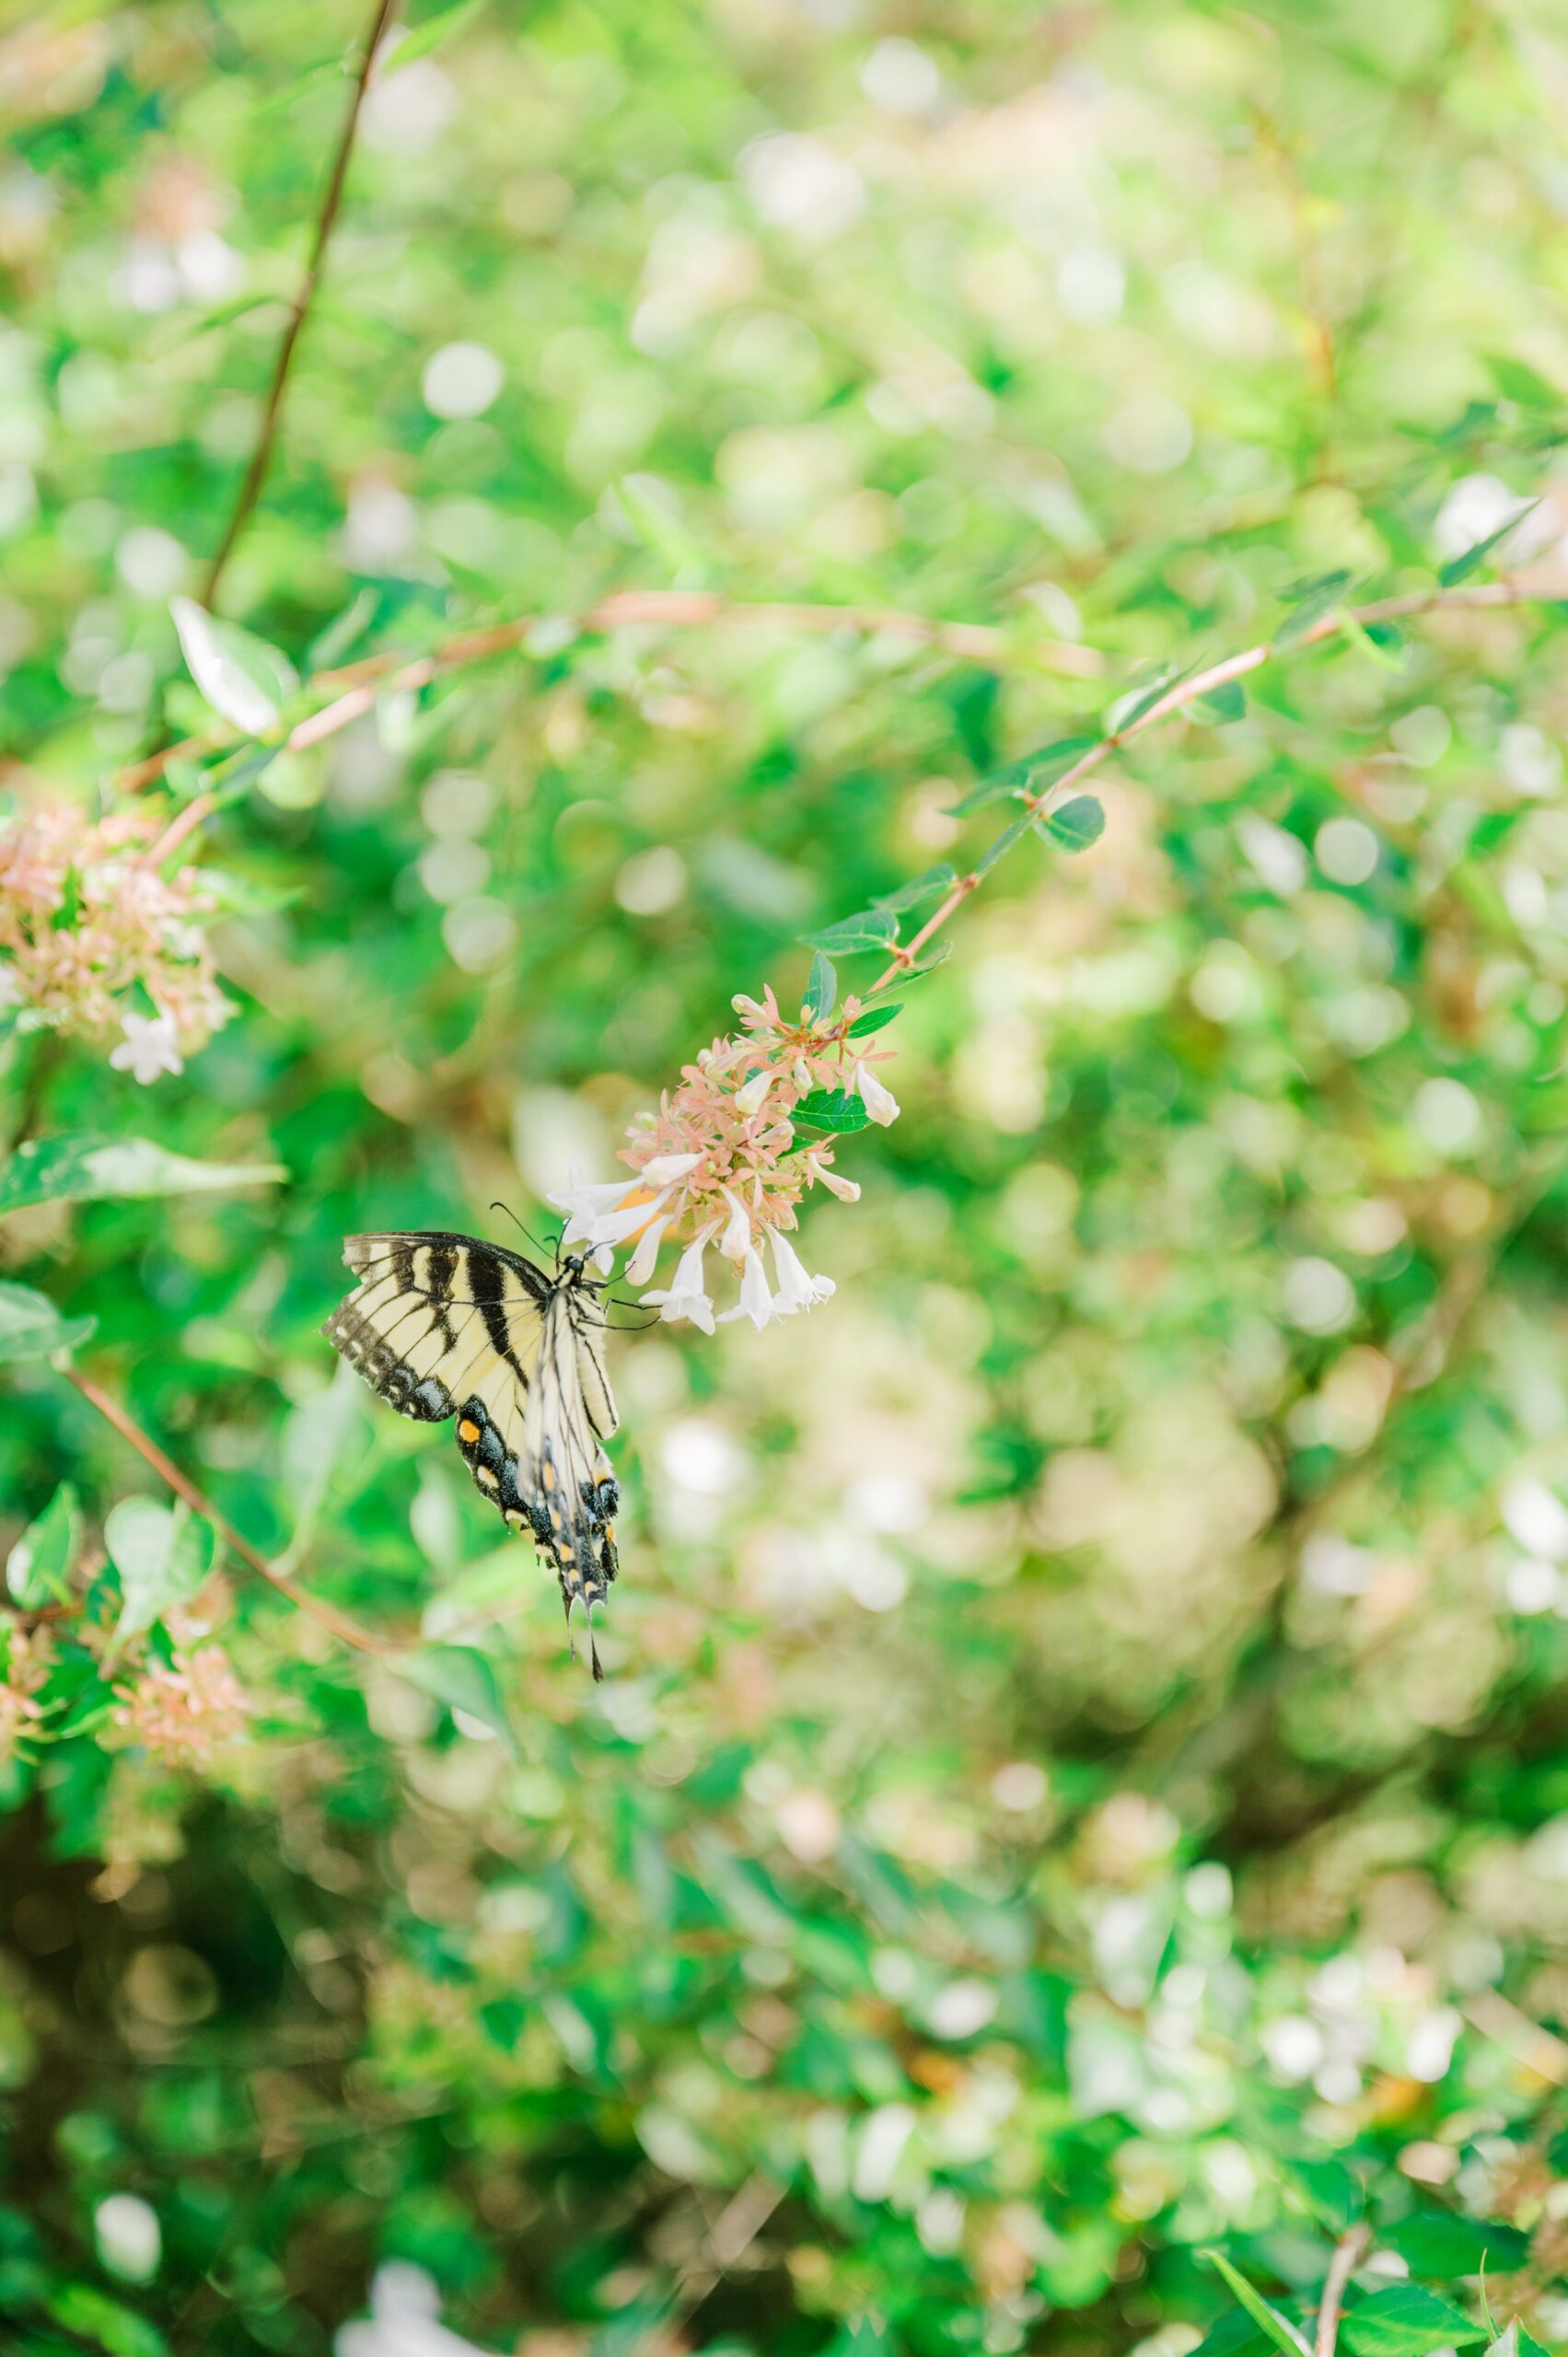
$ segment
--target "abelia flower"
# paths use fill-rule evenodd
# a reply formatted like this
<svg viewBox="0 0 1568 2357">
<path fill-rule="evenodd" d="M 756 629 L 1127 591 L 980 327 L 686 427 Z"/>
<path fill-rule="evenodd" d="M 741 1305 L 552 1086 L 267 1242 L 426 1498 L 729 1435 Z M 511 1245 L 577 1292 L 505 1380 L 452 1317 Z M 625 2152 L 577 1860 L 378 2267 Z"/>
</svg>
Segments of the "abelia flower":
<svg viewBox="0 0 1568 2357">
<path fill-rule="evenodd" d="M 0 825 L 0 1005 L 26 1020 L 80 1037 L 123 1034 L 110 1062 L 149 1082 L 203 1047 L 234 1010 L 216 986 L 213 958 L 203 923 L 215 904 L 193 866 L 166 876 L 160 858 L 160 820 L 152 808 L 123 810 L 96 820 L 75 805 L 41 806 Z M 156 1012 L 151 1017 L 127 1010 L 127 993 L 145 991 Z M 144 1043 L 141 1032 L 159 1027 Z"/>
<path fill-rule="evenodd" d="M 772 1244 L 779 1288 L 773 1301 L 774 1314 L 785 1316 L 807 1309 L 830 1297 L 837 1289 L 831 1278 L 809 1275 L 783 1232 L 773 1231 Z"/>
<path fill-rule="evenodd" d="M 749 1318 L 760 1332 L 779 1314 L 770 1291 L 761 1258 L 754 1247 L 749 1247 L 745 1253 L 738 1306 L 719 1316 L 717 1323 L 731 1323 L 743 1317 Z"/>
<path fill-rule="evenodd" d="M 121 1017 L 124 1039 L 110 1053 L 110 1062 L 112 1068 L 131 1071 L 138 1083 L 145 1086 L 156 1081 L 164 1071 L 179 1076 L 184 1070 L 184 1062 L 178 1050 L 176 1028 L 171 1019 L 160 1014 L 150 1019 L 128 1010 Z"/>
<path fill-rule="evenodd" d="M 119 1689 L 121 1701 L 113 1720 L 127 1736 L 167 1765 L 199 1769 L 207 1765 L 214 1748 L 241 1734 L 250 1706 L 223 1644 L 208 1640 L 204 1624 L 178 1610 L 166 1616 L 173 1659 L 166 1663 L 149 1655 L 140 1665 L 133 1683 Z"/>
<path fill-rule="evenodd" d="M 736 995 L 743 1035 L 714 1040 L 683 1068 L 679 1085 L 633 1124 L 622 1157 L 632 1168 L 625 1180 L 587 1183 L 575 1167 L 568 1185 L 547 1198 L 567 1216 L 563 1241 L 590 1247 L 606 1271 L 619 1248 L 632 1252 L 626 1273 L 633 1283 L 645 1283 L 664 1242 L 683 1239 L 687 1246 L 672 1283 L 639 1296 L 668 1323 L 691 1322 L 711 1334 L 718 1324 L 747 1317 L 758 1328 L 829 1298 L 833 1283 L 807 1271 L 788 1240 L 803 1197 L 817 1184 L 848 1202 L 858 1199 L 859 1186 L 835 1172 L 832 1139 L 797 1132 L 795 1109 L 812 1092 L 859 1096 L 870 1120 L 885 1126 L 898 1116 L 898 1103 L 872 1068 L 890 1052 L 849 1036 L 862 1006 L 853 996 L 834 1018 L 787 1020 L 770 988 L 760 1000 Z M 741 1279 L 739 1306 L 716 1314 L 703 1276 L 704 1254 L 710 1244 Z M 771 1240 L 777 1291 L 768 1284 L 761 1249 Z"/>
<path fill-rule="evenodd" d="M 887 1127 L 898 1117 L 900 1109 L 895 1097 L 864 1062 L 855 1062 L 848 1086 L 851 1094 L 859 1094 L 872 1121 Z"/>
<path fill-rule="evenodd" d="M 683 1253 L 669 1288 L 645 1293 L 639 1297 L 643 1306 L 659 1307 L 661 1320 L 671 1323 L 690 1321 L 712 1336 L 715 1323 L 714 1306 L 705 1290 L 703 1261 L 707 1238 L 698 1237 Z"/>
</svg>

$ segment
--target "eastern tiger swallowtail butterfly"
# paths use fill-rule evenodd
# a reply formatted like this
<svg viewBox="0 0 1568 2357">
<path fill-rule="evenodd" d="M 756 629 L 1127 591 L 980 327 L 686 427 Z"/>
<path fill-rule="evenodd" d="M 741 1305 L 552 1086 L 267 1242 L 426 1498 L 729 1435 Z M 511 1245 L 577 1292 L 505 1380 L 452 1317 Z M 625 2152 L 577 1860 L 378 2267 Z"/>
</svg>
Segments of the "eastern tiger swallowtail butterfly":
<svg viewBox="0 0 1568 2357">
<path fill-rule="evenodd" d="M 529 1535 L 559 1576 L 570 1631 L 574 1603 L 586 1605 L 594 1677 L 602 1676 L 592 1631 L 592 1607 L 603 1601 L 619 1567 L 612 1527 L 620 1491 L 601 1445 L 618 1421 L 602 1359 L 601 1281 L 588 1274 L 585 1257 L 569 1252 L 552 1275 L 518 1253 L 459 1234 L 370 1233 L 345 1238 L 343 1260 L 360 1281 L 321 1330 L 375 1391 L 408 1418 L 435 1423 L 457 1417 L 457 1442 L 476 1484 L 514 1531 Z"/>
</svg>

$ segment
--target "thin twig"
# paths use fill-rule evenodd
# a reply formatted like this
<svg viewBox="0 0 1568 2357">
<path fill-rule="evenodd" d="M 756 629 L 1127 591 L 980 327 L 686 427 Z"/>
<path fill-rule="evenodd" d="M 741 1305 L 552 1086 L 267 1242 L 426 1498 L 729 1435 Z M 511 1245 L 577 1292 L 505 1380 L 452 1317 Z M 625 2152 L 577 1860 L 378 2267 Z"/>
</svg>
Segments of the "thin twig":
<svg viewBox="0 0 1568 2357">
<path fill-rule="evenodd" d="M 286 749 L 300 750 L 347 726 L 370 708 L 377 694 L 421 688 L 437 676 L 524 644 L 543 624 L 587 635 L 637 625 L 668 629 L 738 623 L 830 635 L 840 631 L 903 638 L 997 674 L 1033 664 L 1073 676 L 1096 677 L 1107 667 L 1098 650 L 1068 644 L 1016 638 L 994 626 L 930 619 L 897 610 L 734 600 L 711 593 L 668 590 L 622 590 L 572 616 L 534 612 L 447 640 L 421 657 L 382 653 L 315 676 L 308 690 L 327 693 L 331 701 L 291 730 Z M 1528 594 L 1506 582 L 1405 594 L 1350 610 L 1361 625 L 1434 610 L 1507 606 L 1528 602 Z M 1055 790 L 1084 774 L 1118 744 L 1186 702 L 1285 650 L 1253 648 L 1177 687 L 1130 729 L 1095 748 Z M 121 791 L 135 792 L 158 781 L 173 760 L 200 760 L 239 741 L 233 729 L 173 744 L 121 772 L 114 782 Z M 1292 644 L 1299 649 L 1333 635 L 1341 625 L 1337 615 L 1318 624 Z"/>
<path fill-rule="evenodd" d="M 136 1423 L 127 1411 L 95 1382 L 69 1365 L 61 1371 L 89 1404 L 110 1422 L 168 1487 L 194 1511 L 211 1523 L 232 1553 L 279 1594 L 349 1645 L 367 1654 L 386 1655 L 399 1649 L 281 1573 L 248 1542 L 221 1512 Z"/>
<path fill-rule="evenodd" d="M 1568 2086 L 1568 2043 L 1533 2020 L 1499 1991 L 1487 1988 L 1473 1994 L 1461 2007 L 1471 2025 L 1537 2077 L 1559 2086 Z"/>
<path fill-rule="evenodd" d="M 1313 2357 L 1335 2357 L 1341 2305 L 1348 2281 L 1370 2239 L 1366 2227 L 1358 2224 L 1342 2237 L 1332 2254 L 1318 2314 Z"/>
<path fill-rule="evenodd" d="M 665 2331 L 678 2330 L 691 2316 L 725 2274 L 736 2266 L 749 2250 L 785 2197 L 785 2189 L 759 2174 L 747 2180 L 733 2196 L 706 2235 L 703 2253 L 683 2269 L 675 2285 L 671 2307 L 661 2320 Z"/>
<path fill-rule="evenodd" d="M 217 806 L 217 797 L 210 793 L 202 793 L 180 809 L 160 837 L 143 855 L 139 864 L 145 868 L 159 867 L 186 838 L 198 828 Z"/>
<path fill-rule="evenodd" d="M 1527 601 L 1527 594 L 1507 582 L 1403 594 L 1326 614 L 1283 646 L 1262 642 L 1177 682 L 1125 726 L 1107 733 L 1042 792 L 1019 797 L 1019 811 L 1040 815 L 1049 804 L 1059 806 L 1069 791 L 1128 742 L 1217 688 L 1255 670 L 1280 656 L 1295 653 L 1340 634 L 1347 619 L 1365 629 L 1368 624 L 1424 613 L 1440 608 L 1510 606 Z M 975 870 L 958 879 L 933 914 L 907 944 L 900 945 L 867 994 L 881 991 L 913 963 L 923 947 L 982 881 L 982 871 Z"/>
<path fill-rule="evenodd" d="M 1061 642 L 1013 639 L 1003 629 L 878 608 L 742 601 L 703 592 L 635 589 L 614 592 L 575 616 L 533 612 L 485 629 L 459 633 L 421 657 L 385 653 L 319 674 L 307 684 L 309 691 L 326 692 L 331 700 L 296 725 L 286 742 L 296 751 L 336 732 L 368 709 L 377 694 L 421 687 L 437 676 L 524 644 L 542 626 L 559 625 L 573 633 L 592 634 L 632 626 L 675 629 L 736 622 L 820 635 L 846 632 L 909 640 L 981 668 L 999 672 L 1033 664 L 1074 677 L 1098 677 L 1105 659 L 1094 649 Z M 171 761 L 201 759 L 238 742 L 238 731 L 229 730 L 174 744 L 120 772 L 115 783 L 122 791 L 136 791 L 157 781 Z"/>
<path fill-rule="evenodd" d="M 341 203 L 358 122 L 377 52 L 391 11 L 392 0 L 375 0 L 359 68 L 334 160 L 319 212 L 309 262 L 281 340 L 257 441 L 224 536 L 209 568 L 203 592 L 203 603 L 211 610 L 229 556 L 259 497 L 268 471 L 295 351 L 318 289 Z"/>
</svg>

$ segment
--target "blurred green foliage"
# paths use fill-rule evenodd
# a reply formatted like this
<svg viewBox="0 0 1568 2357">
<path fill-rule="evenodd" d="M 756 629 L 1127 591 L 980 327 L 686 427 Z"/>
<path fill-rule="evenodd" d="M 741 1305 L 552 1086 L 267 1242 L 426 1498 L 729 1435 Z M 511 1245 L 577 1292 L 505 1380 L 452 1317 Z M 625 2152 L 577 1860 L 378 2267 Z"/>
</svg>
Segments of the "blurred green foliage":
<svg viewBox="0 0 1568 2357">
<path fill-rule="evenodd" d="M 178 759 L 136 801 L 166 821 L 215 780 L 213 950 L 235 1016 L 185 1069 L 142 1085 L 96 1041 L 5 1013 L 7 1142 L 29 1148 L 0 1174 L 8 1714 L 0 1729 L 0 2305 L 9 2351 L 283 2352 L 425 2357 L 448 2327 L 495 2351 L 1238 2357 L 1308 2335 L 1334 2246 L 1363 2223 L 1341 2340 L 1357 2357 L 1568 2343 L 1568 1842 L 1564 701 L 1563 21 L 1543 0 L 1210 8 L 831 0 L 411 7 L 376 77 L 261 499 L 223 577 L 221 611 L 309 675 L 537 614 L 518 645 L 391 690 L 308 750 Z M 169 599 L 200 595 L 255 441 L 364 29 L 336 0 L 1 6 L 0 652 L 10 810 L 125 808 L 121 767 L 216 723 L 181 660 Z M 730 1017 L 732 992 L 807 988 L 806 936 L 991 842 L 1025 755 L 1126 717 L 1165 673 L 1274 640 L 1280 657 L 1128 744 L 1049 849 L 1028 831 L 953 923 L 954 954 L 890 1032 L 901 1120 L 840 1147 L 865 1196 L 809 1219 L 832 1303 L 765 1334 L 658 1329 L 621 1342 L 622 1556 L 598 1691 L 567 1660 L 553 1586 L 473 1494 L 447 1435 L 403 1424 L 334 1371 L 320 1334 L 350 1229 L 487 1225 L 612 1156 L 624 1125 Z M 177 1684 L 198 1596 L 246 1691 L 245 1735 L 179 1771 L 127 1724 L 118 1663 Z M 46 1353 L 67 1348 L 236 1527 L 309 1591 L 414 1652 L 366 1659 L 268 1588 L 164 1491 Z M 982 651 L 753 616 L 581 630 L 564 619 L 635 587 L 987 624 Z M 1346 604 L 1437 592 L 1444 575 L 1483 598 L 1303 642 Z"/>
</svg>

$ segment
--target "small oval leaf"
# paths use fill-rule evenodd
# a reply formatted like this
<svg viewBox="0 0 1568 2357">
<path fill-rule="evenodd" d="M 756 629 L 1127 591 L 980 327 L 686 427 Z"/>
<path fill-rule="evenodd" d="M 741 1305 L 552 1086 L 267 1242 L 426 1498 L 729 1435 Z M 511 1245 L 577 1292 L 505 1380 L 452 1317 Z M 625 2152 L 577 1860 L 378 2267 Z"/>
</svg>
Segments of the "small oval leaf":
<svg viewBox="0 0 1568 2357">
<path fill-rule="evenodd" d="M 1063 851 L 1074 853 L 1091 847 L 1104 833 L 1106 822 L 1104 807 L 1096 796 L 1085 795 L 1071 799 L 1040 820 L 1041 831 Z"/>
<path fill-rule="evenodd" d="M 68 1351 L 88 1338 L 96 1329 L 96 1320 L 89 1316 L 65 1319 L 47 1297 L 25 1286 L 0 1283 L 0 1363 Z"/>
<path fill-rule="evenodd" d="M 69 1596 L 69 1576 L 80 1545 L 81 1515 L 76 1493 L 71 1482 L 62 1482 L 45 1508 L 14 1544 L 6 1562 L 6 1585 L 17 1605 L 31 1609 Z"/>
<path fill-rule="evenodd" d="M 851 954 L 859 950 L 885 948 L 897 939 L 897 919 L 887 910 L 873 909 L 847 917 L 812 935 L 802 936 L 805 945 L 833 955 Z"/>
</svg>

